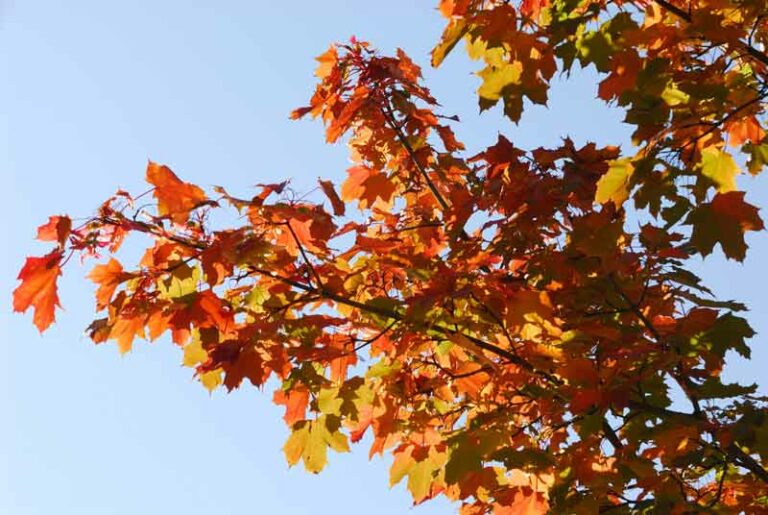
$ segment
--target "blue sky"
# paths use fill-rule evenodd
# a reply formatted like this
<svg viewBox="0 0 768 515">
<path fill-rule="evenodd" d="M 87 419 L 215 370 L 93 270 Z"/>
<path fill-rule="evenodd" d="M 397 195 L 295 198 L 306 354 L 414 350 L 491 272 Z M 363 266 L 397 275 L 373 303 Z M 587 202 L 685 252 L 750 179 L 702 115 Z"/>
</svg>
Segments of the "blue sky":
<svg viewBox="0 0 768 515">
<path fill-rule="evenodd" d="M 166 341 L 137 344 L 133 352 L 121 358 L 114 345 L 93 346 L 82 334 L 93 315 L 92 285 L 82 278 L 88 268 L 72 263 L 59 286 L 64 309 L 57 324 L 41 337 L 28 316 L 11 315 L 10 293 L 25 255 L 42 253 L 45 247 L 33 241 L 35 228 L 51 214 L 87 215 L 119 186 L 135 192 L 146 190 L 142 180 L 147 158 L 170 165 L 184 179 L 206 186 L 219 184 L 243 194 L 254 184 L 292 177 L 295 189 L 310 190 L 318 176 L 340 179 L 348 163 L 343 146 L 326 146 L 319 123 L 288 121 L 289 110 L 305 103 L 313 89 L 314 56 L 353 34 L 391 52 L 398 45 L 424 66 L 428 83 L 448 114 L 459 114 L 464 121 L 457 131 L 472 150 L 493 143 L 499 130 L 522 146 L 554 145 L 565 134 L 580 142 L 623 143 L 629 132 L 620 115 L 595 101 L 596 85 L 586 72 L 555 88 L 550 106 L 529 111 L 518 128 L 502 120 L 498 112 L 477 115 L 472 68 L 457 52 L 440 70 L 427 69 L 427 54 L 443 26 L 433 0 L 286 2 L 237 1 L 207 2 L 190 1 L 72 2 L 4 0 L 0 6 L 0 178 L 5 200 L 0 204 L 0 353 L 0 409 L 5 416 L 0 428 L 0 512 L 14 515 L 210 513 L 339 514 L 450 513 L 444 500 L 413 508 L 403 485 L 389 490 L 386 460 L 367 461 L 367 448 L 355 447 L 352 454 L 332 455 L 330 466 L 318 477 L 287 467 L 280 449 L 287 435 L 279 409 L 271 404 L 271 390 L 246 389 L 209 396 L 180 365 L 182 353 Z M 752 254 L 744 266 L 712 258 L 697 267 L 721 295 L 746 301 L 753 309 L 750 318 L 758 331 L 768 329 L 764 266 L 768 253 L 765 234 L 751 236 Z M 759 337 L 754 340 L 754 363 L 735 362 L 728 377 L 754 381 L 767 376 L 757 365 L 768 362 L 768 354 Z M 740 184 L 758 206 L 767 204 L 768 182 L 744 177 Z"/>
</svg>

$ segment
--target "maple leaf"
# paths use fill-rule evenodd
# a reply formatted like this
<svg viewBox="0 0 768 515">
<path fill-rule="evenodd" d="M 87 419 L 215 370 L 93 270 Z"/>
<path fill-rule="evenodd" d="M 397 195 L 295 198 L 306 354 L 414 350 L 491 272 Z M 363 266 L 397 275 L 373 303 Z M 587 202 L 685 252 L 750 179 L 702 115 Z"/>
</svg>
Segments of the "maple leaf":
<svg viewBox="0 0 768 515">
<path fill-rule="evenodd" d="M 122 282 L 131 277 L 131 275 L 124 272 L 121 264 L 116 259 L 111 258 L 107 264 L 95 266 L 92 271 L 88 274 L 88 278 L 99 285 L 96 295 L 97 305 L 98 310 L 107 307 L 118 285 Z"/>
<path fill-rule="evenodd" d="M 468 23 L 462 19 L 453 19 L 443 32 L 440 43 L 432 50 L 431 64 L 436 67 L 440 65 L 455 46 L 466 34 L 470 27 Z M 453 9 L 452 4 L 450 9 Z"/>
<path fill-rule="evenodd" d="M 316 58 L 319 64 L 315 72 L 315 74 L 318 78 L 323 79 L 329 76 L 337 64 L 338 58 L 338 54 L 335 46 L 331 46 L 328 51 L 327 51 Z"/>
<path fill-rule="evenodd" d="M 729 145 L 736 147 L 742 146 L 743 144 L 749 142 L 758 146 L 765 136 L 765 132 L 755 116 L 749 116 L 733 122 L 728 125 Z"/>
<path fill-rule="evenodd" d="M 599 84 L 598 95 L 601 99 L 609 101 L 620 96 L 625 92 L 635 87 L 639 70 L 640 63 L 640 59 L 634 49 L 620 59 L 616 59 L 613 64 L 613 69 L 609 75 Z"/>
<path fill-rule="evenodd" d="M 47 329 L 55 320 L 55 309 L 59 304 L 57 289 L 57 279 L 61 272 L 60 266 L 63 255 L 61 251 L 56 250 L 42 257 L 28 257 L 17 278 L 23 282 L 13 291 L 13 309 L 17 312 L 24 312 L 30 307 L 34 308 L 33 322 L 41 333 Z"/>
<path fill-rule="evenodd" d="M 519 85 L 522 74 L 522 62 L 517 62 L 510 63 L 500 62 L 496 64 L 491 64 L 477 74 L 484 80 L 478 91 L 481 111 L 487 109 L 495 105 L 504 94 L 505 90 L 511 86 Z"/>
<path fill-rule="evenodd" d="M 306 470 L 313 473 L 320 473 L 327 463 L 327 451 L 329 447 L 338 452 L 349 452 L 349 447 L 346 436 L 338 430 L 338 418 L 322 415 L 315 420 L 300 422 L 295 425 L 291 435 L 283 448 L 289 465 L 294 465 L 301 459 L 304 463 Z"/>
<path fill-rule="evenodd" d="M 744 233 L 748 231 L 756 231 L 763 230 L 764 226 L 756 207 L 744 202 L 744 192 L 718 193 L 711 202 L 702 204 L 687 217 L 686 224 L 693 226 L 691 241 L 704 256 L 711 253 L 715 245 L 719 243 L 726 257 L 742 261 L 746 255 L 747 246 L 744 240 Z"/>
<path fill-rule="evenodd" d="M 347 170 L 349 175 L 347 179 L 343 184 L 341 190 L 341 199 L 345 201 L 358 200 L 361 209 L 371 206 L 379 199 L 388 204 L 395 191 L 395 186 L 382 172 L 374 169 L 363 166 L 356 166 Z"/>
<path fill-rule="evenodd" d="M 284 417 L 284 421 L 290 426 L 299 421 L 305 419 L 306 410 L 308 406 L 310 393 L 308 389 L 304 388 L 295 388 L 287 392 L 282 390 L 275 391 L 273 398 L 274 404 L 281 404 L 286 406 L 286 411 Z"/>
<path fill-rule="evenodd" d="M 702 151 L 701 166 L 702 174 L 712 180 L 717 187 L 719 192 L 724 193 L 732 191 L 737 189 L 735 177 L 739 172 L 738 166 L 730 154 L 715 147 L 708 147 Z"/>
<path fill-rule="evenodd" d="M 153 194 L 158 202 L 158 211 L 161 216 L 166 216 L 176 223 L 183 224 L 188 220 L 190 211 L 207 201 L 207 197 L 200 187 L 182 181 L 166 166 L 149 161 L 146 172 L 146 180 L 155 187 Z"/>
<path fill-rule="evenodd" d="M 390 483 L 405 481 L 416 504 L 443 495 L 462 504 L 461 514 L 592 513 L 615 510 L 762 513 L 768 493 L 768 471 L 765 467 L 768 401 L 755 395 L 755 386 L 722 381 L 730 350 L 749 360 L 753 332 L 747 320 L 733 314 L 745 305 L 717 297 L 690 268 L 695 251 L 706 256 L 719 244 L 728 259 L 746 258 L 745 233 L 764 228 L 757 210 L 734 188 L 741 161 L 755 175 L 768 163 L 763 120 L 768 55 L 756 43 L 765 40 L 762 11 L 746 5 L 695 0 L 683 8 L 675 2 L 632 3 L 586 2 L 441 0 L 439 9 L 448 22 L 431 55 L 436 66 L 464 39 L 469 58 L 480 61 L 478 100 L 482 111 L 501 102 L 507 118 L 518 123 L 529 104 L 545 104 L 557 70 L 569 73 L 576 61 L 603 74 L 596 92 L 633 127 L 632 147 L 585 145 L 578 149 L 569 137 L 553 148 L 522 149 L 500 134 L 496 143 L 467 160 L 446 115 L 423 82 L 420 66 L 401 49 L 387 56 L 357 38 L 333 46 L 318 57 L 317 86 L 308 104 L 290 115 L 320 118 L 329 144 L 347 135 L 352 165 L 340 187 L 319 180 L 333 214 L 321 202 L 289 194 L 286 181 L 258 185 L 256 193 L 239 199 L 216 187 L 228 205 L 222 207 L 161 164 L 149 163 L 146 179 L 153 184 L 158 216 L 147 216 L 131 194 L 120 190 L 74 231 L 67 216 L 52 217 L 37 232 L 57 250 L 26 261 L 14 297 L 14 310 L 35 309 L 34 323 L 42 330 L 51 324 L 57 304 L 56 280 L 69 256 L 114 255 L 124 238 L 135 233 L 153 242 L 130 274 L 113 258 L 88 274 L 97 285 L 96 307 L 106 312 L 86 329 L 94 344 L 113 339 L 122 353 L 138 338 L 156 339 L 166 333 L 183 351 L 182 361 L 206 389 L 263 386 L 273 375 L 282 385 L 273 398 L 291 432 L 283 449 L 288 463 L 318 474 L 326 465 L 329 449 L 344 452 L 370 434 L 369 455 L 391 453 Z M 345 202 L 356 202 L 362 211 L 339 229 L 333 219 L 345 215 Z M 222 216 L 190 216 L 203 205 L 208 210 L 235 208 Z"/>
<path fill-rule="evenodd" d="M 331 203 L 333 210 L 334 214 L 338 216 L 343 216 L 345 213 L 345 205 L 336 192 L 332 182 L 325 180 L 318 180 L 319 183 L 323 191 L 328 198 Z"/>
<path fill-rule="evenodd" d="M 109 338 L 116 341 L 120 353 L 125 354 L 131 350 L 133 342 L 136 337 L 144 338 L 144 330 L 146 322 L 145 316 L 137 315 L 132 315 L 128 314 L 118 318 L 109 330 Z"/>
<path fill-rule="evenodd" d="M 72 226 L 71 219 L 67 216 L 51 216 L 46 224 L 39 226 L 37 233 L 37 239 L 43 241 L 55 241 L 63 246 L 66 242 L 71 232 Z"/>
<path fill-rule="evenodd" d="M 621 159 L 612 161 L 607 172 L 597 181 L 597 188 L 595 196 L 595 201 L 599 203 L 613 202 L 616 207 L 621 207 L 629 196 L 630 180 L 634 171 L 634 167 L 630 159 Z"/>
<path fill-rule="evenodd" d="M 440 0 L 439 9 L 441 13 L 444 16 L 449 18 L 453 16 L 460 16 L 465 14 L 469 4 L 469 0 Z"/>
</svg>

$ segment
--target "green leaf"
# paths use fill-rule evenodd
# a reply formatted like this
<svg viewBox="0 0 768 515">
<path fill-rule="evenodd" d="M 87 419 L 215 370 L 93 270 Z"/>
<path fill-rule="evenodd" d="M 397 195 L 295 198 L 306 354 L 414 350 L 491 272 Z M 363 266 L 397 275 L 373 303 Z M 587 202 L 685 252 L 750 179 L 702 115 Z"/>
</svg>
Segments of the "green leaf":
<svg viewBox="0 0 768 515">
<path fill-rule="evenodd" d="M 407 486 L 413 497 L 416 502 L 422 500 L 428 496 L 430 492 L 431 486 L 434 480 L 434 474 L 439 467 L 433 460 L 429 458 L 415 464 L 409 471 Z"/>
<path fill-rule="evenodd" d="M 320 473 L 327 463 L 327 448 L 330 447 L 338 452 L 349 452 L 349 447 L 347 436 L 339 431 L 340 425 L 340 419 L 332 415 L 328 416 L 323 415 L 312 421 L 302 421 L 294 424 L 292 433 L 283 448 L 284 453 L 290 466 L 294 465 L 302 458 L 306 470 L 313 473 Z"/>
<path fill-rule="evenodd" d="M 610 36 L 598 31 L 586 32 L 576 43 L 576 47 L 582 67 L 585 67 L 592 62 L 600 72 L 608 72 L 613 48 L 610 40 Z"/>
<path fill-rule="evenodd" d="M 756 334 L 749 324 L 746 319 L 728 313 L 718 318 L 710 331 L 707 332 L 706 338 L 711 342 L 713 350 L 717 352 L 720 356 L 724 356 L 727 350 L 734 350 L 743 357 L 750 358 L 751 352 L 744 340 L 751 338 Z"/>
<path fill-rule="evenodd" d="M 750 173 L 756 175 L 762 171 L 762 170 L 768 162 L 768 143 L 754 144 L 750 143 L 746 145 L 750 156 L 747 166 Z"/>
<path fill-rule="evenodd" d="M 603 421 L 603 414 L 598 412 L 585 415 L 577 424 L 577 431 L 582 438 L 586 438 L 590 435 L 597 433 L 601 430 Z"/>
<path fill-rule="evenodd" d="M 269 292 L 264 287 L 257 285 L 249 292 L 245 299 L 246 306 L 255 313 L 260 313 L 264 312 L 263 304 L 270 296 Z"/>
<path fill-rule="evenodd" d="M 391 361 L 386 359 L 382 359 L 368 369 L 366 373 L 366 378 L 380 378 L 388 376 L 400 370 L 403 365 L 398 361 Z"/>
<path fill-rule="evenodd" d="M 469 472 L 478 471 L 482 465 L 481 461 L 482 456 L 480 447 L 466 438 L 462 437 L 455 440 L 457 445 L 451 451 L 445 470 L 445 479 L 448 484 L 454 484 L 460 482 L 463 477 Z"/>
<path fill-rule="evenodd" d="M 166 279 L 157 283 L 161 298 L 176 300 L 184 298 L 197 292 L 197 288 L 202 275 L 200 268 L 196 266 L 191 267 L 184 263 L 180 263 Z"/>
<path fill-rule="evenodd" d="M 329 415 L 324 418 L 324 425 L 326 432 L 325 437 L 329 447 L 337 452 L 349 452 L 350 450 L 347 436 L 339 430 L 341 426 L 341 419 L 334 415 Z"/>
<path fill-rule="evenodd" d="M 753 393 L 757 390 L 757 385 L 743 386 L 735 383 L 731 384 L 723 384 L 720 379 L 716 377 L 708 377 L 705 382 L 696 389 L 697 396 L 701 399 L 714 399 L 735 397 Z"/>
<path fill-rule="evenodd" d="M 721 301 L 714 299 L 707 299 L 687 291 L 680 291 L 678 294 L 699 306 L 720 309 L 726 309 L 734 311 L 746 311 L 747 307 L 742 303 L 734 301 Z"/>
<path fill-rule="evenodd" d="M 534 448 L 513 449 L 507 448 L 492 455 L 493 460 L 502 462 L 508 469 L 545 468 L 552 465 L 554 462 L 553 458 L 545 451 Z"/>
</svg>

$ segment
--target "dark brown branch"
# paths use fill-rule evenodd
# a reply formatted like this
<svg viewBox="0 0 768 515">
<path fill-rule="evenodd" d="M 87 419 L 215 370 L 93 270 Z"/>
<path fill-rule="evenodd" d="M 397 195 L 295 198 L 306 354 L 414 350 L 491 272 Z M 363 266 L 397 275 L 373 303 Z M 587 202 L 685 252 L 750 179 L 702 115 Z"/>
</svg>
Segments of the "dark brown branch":
<svg viewBox="0 0 768 515">
<path fill-rule="evenodd" d="M 731 443 L 726 450 L 721 449 L 717 444 L 699 440 L 700 445 L 714 449 L 723 454 L 732 463 L 747 469 L 763 481 L 768 483 L 768 471 L 758 462 L 751 456 L 745 452 L 735 443 Z M 685 413 L 650 405 L 644 402 L 629 401 L 627 406 L 631 409 L 646 412 L 661 418 L 681 418 L 692 423 L 702 424 L 707 421 L 700 416 L 694 413 Z"/>
<path fill-rule="evenodd" d="M 285 223 L 294 241 L 297 246 L 304 261 L 310 272 L 314 278 L 317 284 L 317 289 L 321 291 L 325 288 L 316 270 L 308 258 L 304 248 L 291 225 L 289 219 Z"/>
<path fill-rule="evenodd" d="M 203 250 L 207 248 L 205 244 L 186 238 L 170 234 L 163 230 L 155 227 L 145 222 L 125 219 L 125 223 L 130 224 L 134 230 L 172 241 L 181 245 L 189 247 L 198 250 Z M 95 220 L 104 224 L 119 227 L 123 227 L 123 223 L 118 219 L 106 216 L 95 218 Z"/>
<path fill-rule="evenodd" d="M 751 456 L 745 452 L 735 443 L 731 443 L 727 449 L 727 455 L 731 457 L 733 461 L 733 463 L 747 469 L 766 483 L 768 483 L 768 471 L 757 461 Z"/>
<path fill-rule="evenodd" d="M 690 423 L 702 423 L 702 418 L 692 413 L 681 412 L 651 405 L 644 402 L 629 400 L 626 405 L 632 410 L 643 412 L 662 418 L 681 418 L 688 421 Z"/>
<path fill-rule="evenodd" d="M 602 423 L 602 428 L 604 435 L 608 441 L 612 444 L 615 449 L 622 449 L 624 446 L 617 434 L 610 424 L 607 419 L 603 418 Z"/>
<path fill-rule="evenodd" d="M 645 315 L 640 308 L 621 288 L 611 273 L 608 277 L 615 290 L 635 316 L 640 320 L 642 324 L 652 335 L 658 344 L 666 349 L 670 347 L 650 320 Z M 693 391 L 693 385 L 689 378 L 678 372 L 670 374 L 675 381 L 677 382 L 692 404 L 694 408 L 695 415 L 701 417 L 701 408 L 698 398 Z"/>
<path fill-rule="evenodd" d="M 404 315 L 399 312 L 385 308 L 364 303 L 344 297 L 329 291 L 320 292 L 312 286 L 280 276 L 274 272 L 259 268 L 251 267 L 251 271 L 279 281 L 307 292 L 319 293 L 322 298 L 355 308 L 365 312 L 391 319 L 400 321 L 404 320 Z M 505 359 L 509 362 L 520 367 L 528 372 L 546 379 L 556 385 L 563 385 L 562 380 L 550 373 L 536 368 L 531 363 L 509 351 L 486 341 L 458 330 L 435 324 L 431 329 L 446 336 L 462 335 L 480 348 Z"/>
<path fill-rule="evenodd" d="M 708 505 L 708 507 L 713 507 L 718 504 L 722 496 L 724 481 L 728 470 L 729 462 L 726 458 L 723 464 L 723 467 L 721 472 L 721 476 L 718 482 L 718 487 L 715 496 L 712 500 Z"/>
<path fill-rule="evenodd" d="M 658 5 L 668 11 L 674 14 L 678 17 L 689 23 L 692 21 L 691 14 L 686 11 L 676 6 L 665 0 L 654 0 Z"/>
<path fill-rule="evenodd" d="M 702 122 L 699 124 L 705 124 L 711 126 L 705 132 L 697 136 L 686 143 L 681 148 L 681 150 L 697 142 L 721 127 L 729 120 L 745 109 L 756 103 L 758 103 L 768 95 L 768 91 L 760 93 L 755 97 L 741 104 L 731 111 L 717 122 Z"/>
<path fill-rule="evenodd" d="M 443 211 L 447 211 L 449 207 L 448 203 L 443 197 L 430 177 L 427 171 L 417 159 L 415 151 L 405 135 L 397 124 L 391 109 L 387 100 L 382 109 L 382 113 L 389 126 L 395 133 L 399 141 L 408 154 L 410 159 L 425 181 L 432 194 L 441 207 Z"/>
</svg>

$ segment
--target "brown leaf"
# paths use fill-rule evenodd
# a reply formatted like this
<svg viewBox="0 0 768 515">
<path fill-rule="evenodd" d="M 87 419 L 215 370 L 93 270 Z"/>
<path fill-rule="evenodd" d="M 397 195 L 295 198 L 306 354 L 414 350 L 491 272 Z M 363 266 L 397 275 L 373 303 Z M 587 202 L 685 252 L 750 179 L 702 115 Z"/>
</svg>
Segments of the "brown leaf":
<svg viewBox="0 0 768 515">
<path fill-rule="evenodd" d="M 323 191 L 330 201 L 333 209 L 334 214 L 337 216 L 343 216 L 345 213 L 345 205 L 344 203 L 335 191 L 333 183 L 331 181 L 323 180 L 318 180 L 319 183 Z"/>
</svg>

